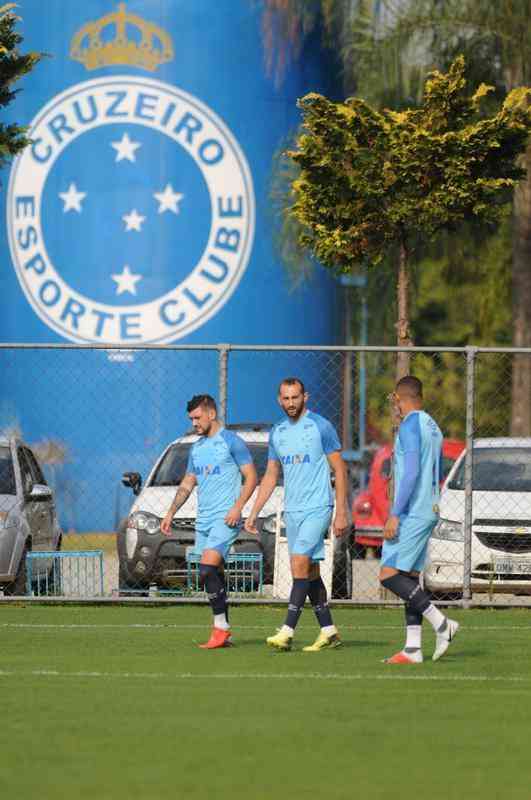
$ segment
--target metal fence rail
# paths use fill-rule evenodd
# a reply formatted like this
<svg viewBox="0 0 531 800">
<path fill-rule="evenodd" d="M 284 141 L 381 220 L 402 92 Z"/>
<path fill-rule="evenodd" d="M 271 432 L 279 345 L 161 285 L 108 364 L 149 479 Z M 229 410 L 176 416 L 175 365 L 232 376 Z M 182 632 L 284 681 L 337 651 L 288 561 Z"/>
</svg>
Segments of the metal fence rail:
<svg viewBox="0 0 531 800">
<path fill-rule="evenodd" d="M 511 416 L 514 368 L 531 362 L 531 349 L 430 347 L 410 348 L 357 346 L 179 345 L 141 346 L 0 344 L 0 367 L 4 387 L 0 403 L 0 523 L 9 528 L 10 547 L 1 551 L 0 588 L 4 596 L 57 597 L 57 582 L 47 594 L 47 577 L 39 576 L 39 590 L 28 586 L 25 555 L 54 549 L 60 526 L 64 551 L 103 551 L 103 599 L 152 598 L 189 601 L 204 597 L 190 578 L 190 555 L 193 551 L 195 505 L 174 521 L 174 542 L 161 541 L 157 526 L 170 502 L 185 465 L 177 460 L 173 482 L 136 497 L 120 482 L 123 472 L 140 472 L 144 482 L 167 445 L 187 431 L 186 402 L 194 394 L 207 392 L 217 397 L 220 419 L 234 427 L 243 426 L 262 455 L 268 426 L 283 416 L 276 399 L 278 383 L 288 375 L 302 378 L 310 395 L 309 406 L 335 424 L 349 468 L 350 505 L 356 525 L 342 541 L 328 537 L 322 573 L 333 599 L 355 604 L 395 603 L 395 599 L 380 588 L 377 578 L 391 457 L 391 417 L 387 397 L 394 385 L 396 352 L 404 350 L 410 354 L 410 372 L 423 380 L 426 410 L 437 420 L 445 436 L 445 463 L 448 470 L 463 450 L 462 466 L 455 470 L 441 492 L 441 522 L 435 529 L 428 550 L 424 582 L 436 600 L 467 605 L 531 605 L 531 437 L 531 431 L 520 425 L 519 438 L 510 435 L 515 423 Z M 243 580 L 232 580 L 232 594 L 242 601 L 277 601 L 287 598 L 291 583 L 279 488 L 275 510 L 262 518 L 257 541 L 237 541 L 234 555 L 252 572 Z M 134 500 L 144 515 L 139 530 L 127 523 Z M 44 478 L 22 448 L 16 442 L 23 441 L 41 464 Z M 61 581 L 62 596 L 80 598 L 82 591 L 68 591 L 69 581 Z M 42 485 L 46 482 L 53 491 L 51 499 Z M 14 512 L 18 495 L 23 512 Z M 135 567 L 124 562 L 133 553 Z"/>
</svg>

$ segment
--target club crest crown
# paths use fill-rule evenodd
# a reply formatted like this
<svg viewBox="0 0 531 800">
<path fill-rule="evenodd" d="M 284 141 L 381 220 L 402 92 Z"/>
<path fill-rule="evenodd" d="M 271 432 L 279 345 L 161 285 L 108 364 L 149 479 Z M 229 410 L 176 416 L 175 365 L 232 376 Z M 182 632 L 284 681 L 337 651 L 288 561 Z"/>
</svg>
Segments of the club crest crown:
<svg viewBox="0 0 531 800">
<path fill-rule="evenodd" d="M 175 57 L 172 40 L 169 34 L 156 25 L 147 21 L 136 15 L 126 12 L 126 3 L 118 3 L 118 10 L 108 14 L 93 22 L 89 22 L 77 31 L 72 39 L 70 53 L 71 58 L 84 64 L 87 70 L 94 70 L 105 66 L 120 65 L 135 66 L 153 72 L 163 63 L 170 61 Z"/>
</svg>

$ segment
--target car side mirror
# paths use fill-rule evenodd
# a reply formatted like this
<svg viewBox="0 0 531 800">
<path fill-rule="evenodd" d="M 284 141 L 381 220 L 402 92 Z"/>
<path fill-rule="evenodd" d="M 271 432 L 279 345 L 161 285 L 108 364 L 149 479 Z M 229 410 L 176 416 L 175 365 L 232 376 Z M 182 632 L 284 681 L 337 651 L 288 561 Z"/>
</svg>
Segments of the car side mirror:
<svg viewBox="0 0 531 800">
<path fill-rule="evenodd" d="M 142 478 L 139 472 L 127 472 L 123 473 L 122 480 L 122 484 L 126 487 L 131 488 L 135 496 L 136 496 L 140 493 L 142 485 Z"/>
<path fill-rule="evenodd" d="M 36 501 L 43 500 L 47 500 L 51 499 L 52 495 L 51 489 L 47 485 L 39 484 L 34 484 L 31 489 L 29 493 L 29 499 Z"/>
</svg>

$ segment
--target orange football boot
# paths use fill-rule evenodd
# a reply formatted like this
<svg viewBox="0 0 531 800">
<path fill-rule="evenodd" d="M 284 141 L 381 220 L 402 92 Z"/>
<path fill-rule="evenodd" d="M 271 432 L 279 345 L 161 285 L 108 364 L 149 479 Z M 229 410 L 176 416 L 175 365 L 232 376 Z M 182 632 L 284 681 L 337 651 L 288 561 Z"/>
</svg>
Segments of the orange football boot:
<svg viewBox="0 0 531 800">
<path fill-rule="evenodd" d="M 408 657 L 407 653 L 400 651 L 392 656 L 383 660 L 383 663 L 392 664 L 417 664 L 422 662 L 422 658 L 417 660 Z"/>
<path fill-rule="evenodd" d="M 200 648 L 205 649 L 214 649 L 233 646 L 232 645 L 231 631 L 213 627 L 210 639 L 205 643 L 199 645 Z"/>
</svg>

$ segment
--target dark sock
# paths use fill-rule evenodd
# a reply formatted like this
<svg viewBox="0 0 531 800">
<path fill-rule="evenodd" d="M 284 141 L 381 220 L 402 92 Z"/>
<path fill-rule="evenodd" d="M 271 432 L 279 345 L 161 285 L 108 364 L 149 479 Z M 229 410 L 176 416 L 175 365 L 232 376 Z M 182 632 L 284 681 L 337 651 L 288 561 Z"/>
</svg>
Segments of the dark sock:
<svg viewBox="0 0 531 800">
<path fill-rule="evenodd" d="M 199 575 L 201 584 L 206 590 L 213 614 L 226 614 L 227 608 L 226 593 L 224 583 L 216 566 L 200 564 Z"/>
<path fill-rule="evenodd" d="M 381 581 L 382 586 L 388 589 L 403 600 L 410 607 L 411 611 L 422 616 L 423 612 L 431 605 L 431 601 L 429 597 L 420 587 L 419 583 L 409 576 L 402 573 L 399 573 Z"/>
<path fill-rule="evenodd" d="M 308 593 L 309 580 L 307 578 L 303 579 L 294 578 L 293 584 L 289 600 L 288 609 L 285 624 L 291 628 L 295 629 L 304 605 L 306 597 Z"/>
<path fill-rule="evenodd" d="M 327 626 L 333 625 L 332 616 L 327 601 L 327 595 L 326 588 L 320 576 L 319 578 L 309 581 L 308 590 L 308 595 L 318 622 L 321 628 Z"/>
<path fill-rule="evenodd" d="M 225 570 L 221 567 L 218 568 L 218 573 L 222 582 L 225 591 L 226 603 L 226 611 L 225 611 L 227 622 L 229 622 L 229 608 L 228 601 L 229 603 L 228 594 L 228 584 Z"/>
<path fill-rule="evenodd" d="M 405 602 L 405 610 L 406 626 L 421 626 L 423 621 L 423 615 L 413 608 L 409 602 Z M 412 581 L 419 585 L 419 578 L 411 576 Z"/>
</svg>

